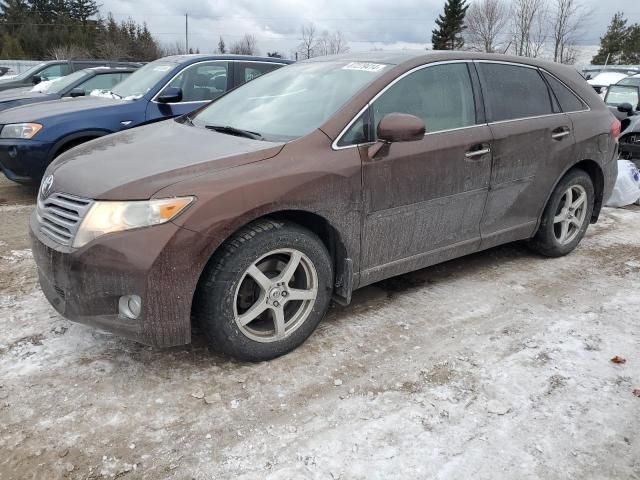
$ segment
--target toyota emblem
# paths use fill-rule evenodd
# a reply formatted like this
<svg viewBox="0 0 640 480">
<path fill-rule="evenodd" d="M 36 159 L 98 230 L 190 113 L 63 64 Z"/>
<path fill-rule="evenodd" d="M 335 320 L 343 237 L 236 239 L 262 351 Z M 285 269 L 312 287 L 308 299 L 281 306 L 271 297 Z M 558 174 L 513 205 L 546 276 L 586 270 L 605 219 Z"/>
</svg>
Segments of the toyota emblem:
<svg viewBox="0 0 640 480">
<path fill-rule="evenodd" d="M 53 175 L 49 175 L 43 179 L 40 189 L 40 194 L 42 198 L 47 198 L 48 196 L 51 192 L 52 187 L 54 178 Z"/>
</svg>

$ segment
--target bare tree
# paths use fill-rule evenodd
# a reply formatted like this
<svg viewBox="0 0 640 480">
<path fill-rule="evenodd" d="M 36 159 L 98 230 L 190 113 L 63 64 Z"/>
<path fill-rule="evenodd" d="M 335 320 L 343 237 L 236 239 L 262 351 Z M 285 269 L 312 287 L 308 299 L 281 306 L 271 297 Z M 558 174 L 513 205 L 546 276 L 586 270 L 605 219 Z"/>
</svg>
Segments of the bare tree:
<svg viewBox="0 0 640 480">
<path fill-rule="evenodd" d="M 553 0 L 553 8 L 550 15 L 550 21 L 552 29 L 552 36 L 554 47 L 554 61 L 561 63 L 565 63 L 570 64 L 575 62 L 576 56 L 575 40 L 580 32 L 581 26 L 590 12 L 581 5 L 575 0 Z"/>
<path fill-rule="evenodd" d="M 242 39 L 238 41 L 233 43 L 229 49 L 230 54 L 251 55 L 257 55 L 258 53 L 257 41 L 256 37 L 250 34 L 245 34 Z"/>
<path fill-rule="evenodd" d="M 465 17 L 466 29 L 467 43 L 472 49 L 490 53 L 503 50 L 502 45 L 501 38 L 507 25 L 509 11 L 507 6 L 503 0 L 478 0 L 470 5 Z"/>
<path fill-rule="evenodd" d="M 186 47 L 183 42 L 177 41 L 173 44 L 169 44 L 164 46 L 162 50 L 162 56 L 183 55 L 187 53 Z"/>
<path fill-rule="evenodd" d="M 513 42 L 513 46 L 516 55 L 531 57 L 538 57 L 542 52 L 547 36 L 547 8 L 545 0 L 513 0 L 511 11 Z"/>
<path fill-rule="evenodd" d="M 301 36 L 302 34 L 301 42 L 298 47 L 298 53 L 302 59 L 307 59 L 311 58 L 316 55 L 315 49 L 317 45 L 317 33 L 315 25 L 313 23 L 309 23 L 301 27 Z"/>
<path fill-rule="evenodd" d="M 48 50 L 48 56 L 53 59 L 58 60 L 65 60 L 81 58 L 91 58 L 89 50 L 83 47 L 72 44 L 67 45 L 60 45 L 52 48 Z"/>
<path fill-rule="evenodd" d="M 338 29 L 330 38 L 330 50 L 332 54 L 346 53 L 350 51 L 350 48 L 342 32 Z"/>
</svg>

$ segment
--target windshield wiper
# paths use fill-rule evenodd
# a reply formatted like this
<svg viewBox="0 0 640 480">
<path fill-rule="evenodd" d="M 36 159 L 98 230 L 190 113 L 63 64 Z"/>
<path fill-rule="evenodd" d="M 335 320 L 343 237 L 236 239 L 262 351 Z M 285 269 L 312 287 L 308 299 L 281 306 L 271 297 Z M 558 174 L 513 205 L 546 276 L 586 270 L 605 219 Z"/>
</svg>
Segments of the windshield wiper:
<svg viewBox="0 0 640 480">
<path fill-rule="evenodd" d="M 231 126 L 209 125 L 205 125 L 205 128 L 221 133 L 227 134 L 249 138 L 259 140 L 264 140 L 263 136 L 256 132 L 240 129 Z"/>
</svg>

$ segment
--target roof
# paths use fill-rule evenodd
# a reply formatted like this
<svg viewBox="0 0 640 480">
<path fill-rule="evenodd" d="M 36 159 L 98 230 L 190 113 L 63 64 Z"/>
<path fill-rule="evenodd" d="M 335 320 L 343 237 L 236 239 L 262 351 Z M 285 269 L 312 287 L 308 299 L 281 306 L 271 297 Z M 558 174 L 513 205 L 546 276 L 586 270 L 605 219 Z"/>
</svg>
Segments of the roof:
<svg viewBox="0 0 640 480">
<path fill-rule="evenodd" d="M 307 62 L 340 61 L 349 62 L 353 61 L 366 62 L 373 62 L 394 65 L 400 65 L 406 63 L 422 63 L 452 60 L 489 60 L 519 63 L 530 65 L 547 67 L 551 65 L 559 65 L 557 63 L 526 57 L 522 57 L 509 55 L 462 51 L 434 50 L 416 50 L 385 51 L 353 52 L 344 54 L 316 57 L 302 61 Z"/>
<path fill-rule="evenodd" d="M 179 64 L 187 62 L 192 63 L 198 61 L 218 60 L 255 61 L 278 63 L 287 63 L 285 64 L 293 63 L 293 61 L 274 57 L 267 57 L 243 55 L 234 55 L 230 54 L 220 55 L 194 54 L 187 55 L 176 55 L 164 57 L 157 59 L 169 63 Z"/>
</svg>

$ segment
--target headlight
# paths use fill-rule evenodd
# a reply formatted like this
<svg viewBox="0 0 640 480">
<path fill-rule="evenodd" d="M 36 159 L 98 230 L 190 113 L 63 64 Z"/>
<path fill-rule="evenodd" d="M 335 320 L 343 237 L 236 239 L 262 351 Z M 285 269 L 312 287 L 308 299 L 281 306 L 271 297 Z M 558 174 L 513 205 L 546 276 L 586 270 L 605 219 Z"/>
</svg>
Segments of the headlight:
<svg viewBox="0 0 640 480">
<path fill-rule="evenodd" d="M 8 124 L 4 126 L 0 132 L 0 138 L 15 139 L 30 139 L 38 133 L 42 129 L 42 125 L 35 123 L 20 123 L 18 124 Z"/>
<path fill-rule="evenodd" d="M 154 199 L 146 201 L 96 201 L 87 213 L 78 230 L 73 243 L 73 248 L 80 248 L 96 238 L 109 233 L 166 223 L 174 218 L 196 199 L 193 197 L 178 197 L 165 199 Z"/>
</svg>

